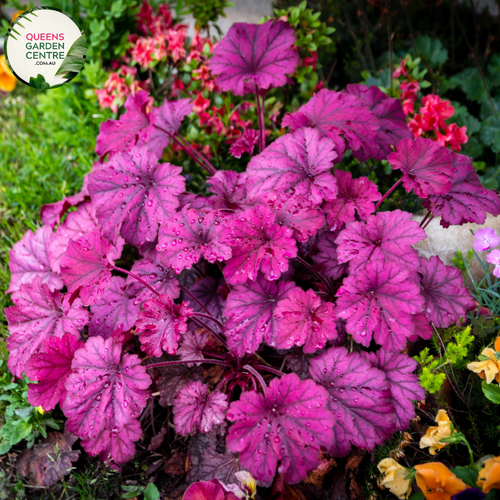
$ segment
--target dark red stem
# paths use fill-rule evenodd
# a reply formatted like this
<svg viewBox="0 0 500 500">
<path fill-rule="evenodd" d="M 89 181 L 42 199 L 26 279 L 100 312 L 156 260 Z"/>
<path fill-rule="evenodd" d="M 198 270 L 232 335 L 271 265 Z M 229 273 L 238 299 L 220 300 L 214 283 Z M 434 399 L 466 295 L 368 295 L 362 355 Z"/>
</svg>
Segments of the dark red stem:
<svg viewBox="0 0 500 500">
<path fill-rule="evenodd" d="M 209 314 L 205 314 L 197 312 L 194 312 L 193 314 L 198 317 L 199 317 L 211 320 L 212 321 L 213 321 L 222 331 L 224 327 L 221 322 L 220 322 L 211 315 Z"/>
<path fill-rule="evenodd" d="M 432 213 L 428 210 L 421 222 L 420 225 L 421 229 L 422 228 L 431 214 Z"/>
<path fill-rule="evenodd" d="M 223 338 L 205 323 L 199 319 L 195 317 L 190 318 L 200 326 L 210 332 L 213 337 L 215 338 L 227 349 L 226 343 L 225 342 Z"/>
<path fill-rule="evenodd" d="M 190 150 L 193 155 L 198 158 L 199 161 L 203 162 L 206 168 L 211 174 L 216 174 L 217 170 L 209 161 L 194 148 L 192 146 L 184 137 L 179 134 L 174 135 L 178 140 L 186 149 Z"/>
<path fill-rule="evenodd" d="M 111 266 L 112 268 L 113 269 L 117 271 L 122 272 L 132 277 L 138 281 L 145 286 L 155 294 L 155 295 L 160 296 L 161 294 L 141 278 L 133 273 L 124 269 L 115 266 Z"/>
<path fill-rule="evenodd" d="M 432 214 L 431 216 L 425 225 L 425 226 L 422 227 L 423 230 L 424 228 L 424 231 L 433 219 L 434 217 Z"/>
<path fill-rule="evenodd" d="M 260 99 L 260 95 L 259 90 L 256 83 L 256 91 L 257 111 L 258 115 L 259 133 L 259 143 L 261 153 L 265 148 L 265 127 L 264 106 L 264 98 L 261 105 Z"/>
<path fill-rule="evenodd" d="M 285 375 L 286 374 L 277 369 L 263 365 L 256 365 L 255 368 L 267 371 L 274 374 L 281 376 Z"/>
<path fill-rule="evenodd" d="M 253 375 L 254 375 L 261 385 L 262 389 L 263 389 L 264 395 L 266 394 L 267 386 L 263 378 L 252 366 L 248 365 L 244 365 L 243 368 Z"/>
<path fill-rule="evenodd" d="M 150 364 L 145 366 L 147 370 L 148 369 L 155 368 L 159 368 L 169 366 L 179 365 L 193 363 L 198 363 L 217 364 L 223 366 L 229 366 L 229 364 L 225 362 L 217 360 L 209 359 L 201 359 L 199 360 L 192 360 L 186 361 L 182 360 L 174 361 L 169 361 L 157 363 Z"/>
<path fill-rule="evenodd" d="M 398 185 L 402 182 L 403 178 L 400 178 L 386 193 L 378 203 L 376 204 L 375 209 L 377 209 L 390 194 L 395 190 Z"/>
</svg>

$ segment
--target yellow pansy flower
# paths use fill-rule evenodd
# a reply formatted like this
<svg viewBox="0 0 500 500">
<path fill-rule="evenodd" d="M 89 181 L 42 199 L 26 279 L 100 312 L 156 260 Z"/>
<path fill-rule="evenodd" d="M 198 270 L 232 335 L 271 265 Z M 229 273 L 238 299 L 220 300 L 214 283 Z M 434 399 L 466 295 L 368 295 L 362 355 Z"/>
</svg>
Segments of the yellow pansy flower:
<svg viewBox="0 0 500 500">
<path fill-rule="evenodd" d="M 451 437 L 451 422 L 445 410 L 439 410 L 436 420 L 437 426 L 429 427 L 425 435 L 420 439 L 420 448 L 424 448 L 429 447 L 429 452 L 431 455 L 435 455 L 437 450 L 444 448 L 449 443 L 440 442 L 441 439 Z"/>
<path fill-rule="evenodd" d="M 408 475 L 408 471 L 394 460 L 390 458 L 385 458 L 377 466 L 380 472 L 384 474 L 380 485 L 388 489 L 392 493 L 400 499 L 405 499 L 409 498 L 411 491 L 410 480 L 404 478 Z"/>
</svg>

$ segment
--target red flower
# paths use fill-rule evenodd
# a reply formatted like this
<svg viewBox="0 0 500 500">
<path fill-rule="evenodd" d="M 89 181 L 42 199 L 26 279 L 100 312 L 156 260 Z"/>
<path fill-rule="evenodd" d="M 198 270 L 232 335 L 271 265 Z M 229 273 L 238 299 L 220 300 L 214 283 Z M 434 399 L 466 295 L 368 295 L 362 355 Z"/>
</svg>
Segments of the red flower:
<svg viewBox="0 0 500 500">
<path fill-rule="evenodd" d="M 199 92 L 196 98 L 193 102 L 193 111 L 197 113 L 200 113 L 204 111 L 208 108 L 210 104 L 210 100 L 204 98 L 201 92 Z"/>
</svg>

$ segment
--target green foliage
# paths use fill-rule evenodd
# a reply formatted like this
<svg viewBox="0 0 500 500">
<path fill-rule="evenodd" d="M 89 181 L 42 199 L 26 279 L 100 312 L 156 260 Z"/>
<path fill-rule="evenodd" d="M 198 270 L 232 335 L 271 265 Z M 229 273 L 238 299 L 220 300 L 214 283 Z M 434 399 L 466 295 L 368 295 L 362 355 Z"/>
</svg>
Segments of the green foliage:
<svg viewBox="0 0 500 500">
<path fill-rule="evenodd" d="M 448 59 L 448 52 L 440 40 L 436 38 L 432 38 L 427 35 L 422 35 L 416 38 L 415 42 L 419 55 L 429 64 L 433 67 L 441 67 Z"/>
<path fill-rule="evenodd" d="M 74 73 L 78 74 L 81 70 L 83 66 L 87 52 L 87 48 L 86 39 L 85 35 L 81 35 L 73 44 L 70 48 L 67 54 L 60 67 L 56 73 L 56 75 L 63 74 L 68 78 L 68 73 Z"/>
<path fill-rule="evenodd" d="M 187 14 L 191 14 L 196 21 L 195 27 L 198 31 L 209 30 L 210 23 L 216 23 L 220 17 L 226 17 L 225 10 L 235 4 L 226 0 L 206 0 L 202 1 L 196 0 L 184 0 L 185 9 Z M 221 35 L 220 28 L 215 24 L 215 27 Z"/>
<path fill-rule="evenodd" d="M 423 388 L 428 392 L 432 394 L 438 392 L 441 388 L 446 376 L 445 366 L 450 365 L 462 369 L 470 349 L 474 341 L 470 326 L 465 328 L 457 327 L 452 327 L 445 331 L 441 332 L 446 348 L 443 354 L 436 356 L 431 353 L 428 347 L 424 348 L 414 359 L 421 365 L 420 382 Z M 436 348 L 436 352 L 441 352 L 437 348 L 439 341 L 435 332 L 433 339 Z M 454 340 L 446 341 L 447 338 Z"/>
<path fill-rule="evenodd" d="M 144 500 L 160 500 L 160 494 L 157 488 L 153 483 L 148 483 L 147 487 L 131 485 L 121 485 L 124 492 L 121 497 L 123 499 L 132 499 L 144 494 Z"/>
<path fill-rule="evenodd" d="M 493 384 L 487 384 L 485 380 L 481 383 L 483 393 L 487 399 L 491 401 L 496 404 L 500 404 L 500 386 Z"/>
<path fill-rule="evenodd" d="M 38 74 L 36 78 L 32 77 L 30 77 L 29 83 L 31 87 L 40 90 L 44 89 L 48 89 L 51 87 L 50 86 L 46 81 L 43 75 L 39 74 Z"/>
<path fill-rule="evenodd" d="M 18 382 L 14 382 L 12 376 L 6 367 L 4 360 L 0 360 L 0 405 L 4 406 L 3 419 L 3 423 L 0 429 L 0 455 L 3 455 L 10 451 L 11 447 L 24 439 L 27 441 L 28 448 L 32 447 L 38 435 L 47 438 L 46 425 L 57 430 L 60 428 L 59 423 L 55 420 L 47 413 L 41 414 L 27 402 L 27 385 L 28 381 L 24 378 Z"/>
<path fill-rule="evenodd" d="M 463 481 L 468 485 L 472 487 L 477 487 L 478 472 L 469 467 L 457 466 L 457 467 L 450 469 L 457 477 Z"/>
</svg>

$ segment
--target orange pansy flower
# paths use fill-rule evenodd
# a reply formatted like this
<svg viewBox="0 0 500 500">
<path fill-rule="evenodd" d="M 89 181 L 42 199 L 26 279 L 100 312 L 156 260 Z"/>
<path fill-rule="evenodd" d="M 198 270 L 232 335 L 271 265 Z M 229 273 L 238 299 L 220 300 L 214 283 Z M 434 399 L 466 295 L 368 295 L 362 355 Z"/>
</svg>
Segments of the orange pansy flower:
<svg viewBox="0 0 500 500">
<path fill-rule="evenodd" d="M 15 88 L 17 80 L 16 79 L 10 70 L 6 62 L 4 55 L 0 55 L 0 91 L 7 92 L 11 92 Z"/>
<path fill-rule="evenodd" d="M 477 484 L 481 487 L 484 493 L 489 493 L 490 489 L 496 488 L 500 489 L 500 457 L 496 457 L 485 460 L 483 468 L 479 473 L 478 478 Z"/>
<path fill-rule="evenodd" d="M 457 494 L 466 489 L 467 485 L 447 468 L 444 464 L 436 462 L 431 463 L 415 465 L 416 473 L 416 480 L 417 484 L 422 491 L 427 500 L 451 500 L 452 496 Z"/>
</svg>

